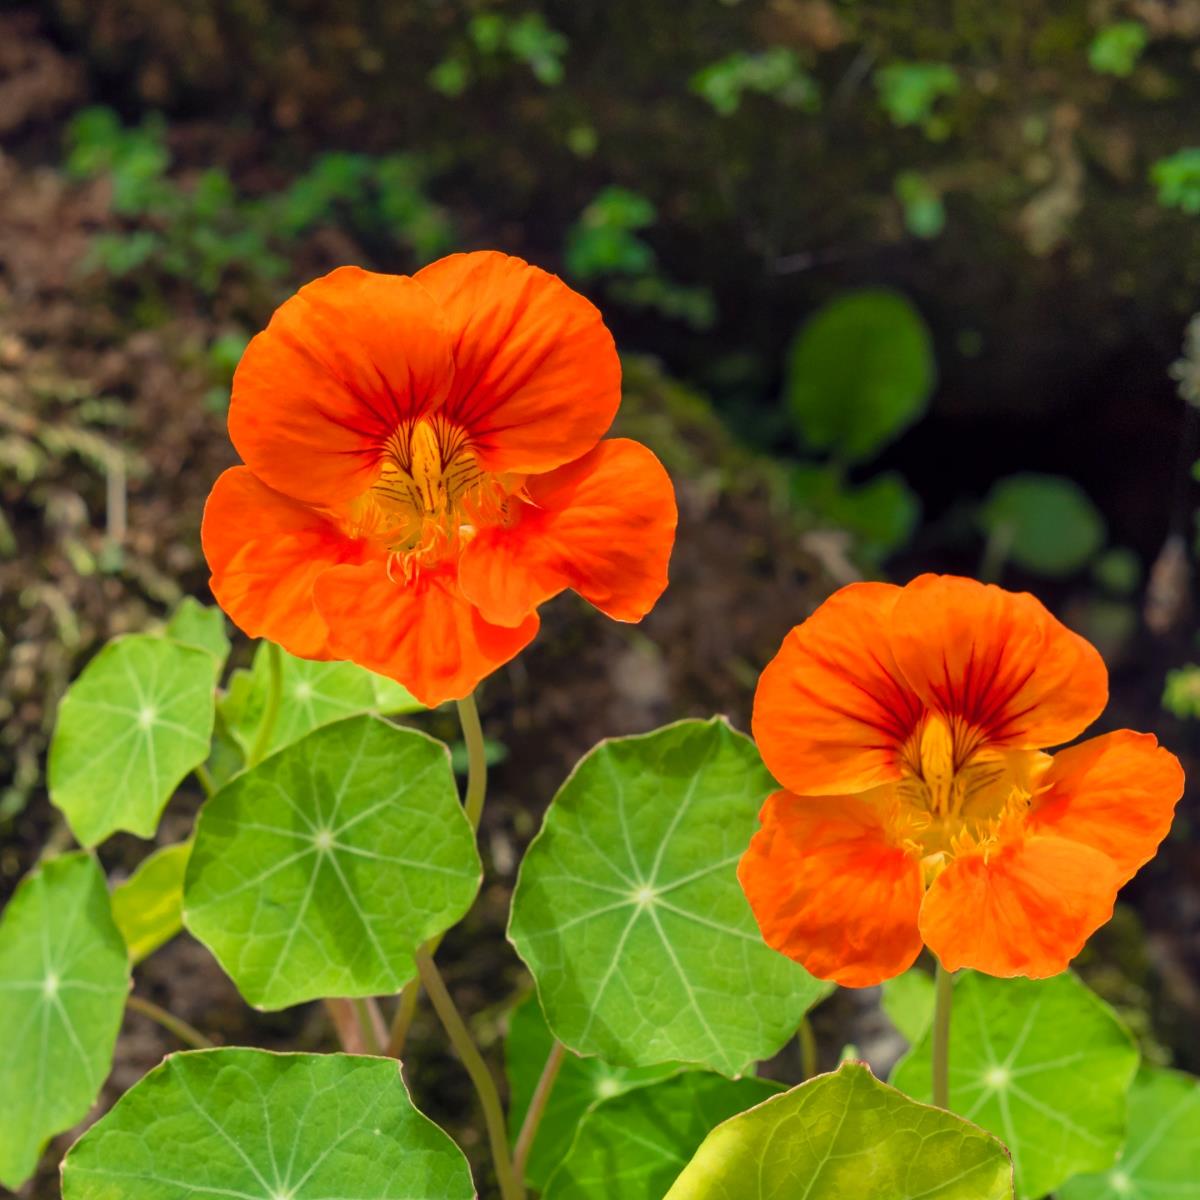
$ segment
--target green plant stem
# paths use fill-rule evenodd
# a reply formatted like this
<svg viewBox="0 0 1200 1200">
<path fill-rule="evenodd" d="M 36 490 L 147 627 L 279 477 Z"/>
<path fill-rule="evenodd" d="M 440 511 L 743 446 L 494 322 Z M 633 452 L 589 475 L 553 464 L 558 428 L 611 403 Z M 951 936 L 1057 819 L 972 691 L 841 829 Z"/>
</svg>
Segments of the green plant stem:
<svg viewBox="0 0 1200 1200">
<path fill-rule="evenodd" d="M 508 1147 L 505 1117 L 494 1079 L 456 1007 L 432 958 L 425 951 L 419 951 L 416 958 L 420 979 L 451 1043 L 463 1064 L 475 1088 L 483 1113 L 502 1200 L 524 1200 L 524 1188 L 515 1175 Z"/>
<path fill-rule="evenodd" d="M 524 1186 L 527 1161 L 540 1123 L 565 1056 L 565 1046 L 556 1040 L 549 1053 L 531 1100 L 516 1141 L 513 1159 L 513 1168 L 517 1180 Z"/>
<path fill-rule="evenodd" d="M 468 758 L 468 776 L 463 808 L 474 831 L 478 830 L 486 794 L 487 774 L 486 753 L 482 728 L 474 693 L 456 702 Z M 419 978 L 410 981 L 401 992 L 386 1046 L 386 1054 L 396 1058 L 401 1055 L 417 1009 L 421 985 Z M 431 959 L 441 942 L 440 936 L 429 941 L 422 949 Z"/>
<path fill-rule="evenodd" d="M 819 1066 L 818 1048 L 810 1020 L 806 1015 L 801 1021 L 798 1031 L 798 1036 L 801 1052 L 801 1059 L 803 1079 L 808 1080 L 817 1074 Z"/>
<path fill-rule="evenodd" d="M 386 1031 L 382 1029 L 382 1022 L 377 1009 L 370 999 L 355 998 L 351 1002 L 358 1024 L 366 1051 L 370 1054 L 381 1054 L 386 1040 Z"/>
<path fill-rule="evenodd" d="M 158 1005 L 139 996 L 131 994 L 126 999 L 127 1008 L 156 1022 L 183 1043 L 196 1049 L 214 1049 L 214 1043 L 189 1024 Z"/>
<path fill-rule="evenodd" d="M 215 786 L 210 772 L 205 764 L 201 764 L 195 768 L 195 775 L 203 790 L 206 798 L 211 799 L 215 792 Z"/>
<path fill-rule="evenodd" d="M 266 756 L 276 725 L 281 705 L 282 695 L 282 657 L 280 646 L 268 641 L 269 683 L 267 703 L 250 753 L 247 760 L 247 767 L 254 767 Z"/>
<path fill-rule="evenodd" d="M 935 980 L 935 1001 L 932 1031 L 932 1084 L 933 1104 L 949 1111 L 949 1043 L 953 989 L 953 975 L 938 961 Z"/>
</svg>

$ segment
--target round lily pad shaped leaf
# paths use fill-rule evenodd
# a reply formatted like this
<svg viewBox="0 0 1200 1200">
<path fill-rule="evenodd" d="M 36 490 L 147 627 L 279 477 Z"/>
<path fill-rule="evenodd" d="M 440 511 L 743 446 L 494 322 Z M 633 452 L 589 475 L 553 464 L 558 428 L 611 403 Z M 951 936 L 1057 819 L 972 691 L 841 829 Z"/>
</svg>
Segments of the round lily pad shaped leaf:
<svg viewBox="0 0 1200 1200">
<path fill-rule="evenodd" d="M 835 1073 L 819 1076 L 716 1127 L 666 1194 L 666 1200 L 776 1200 L 785 1196 L 814 1200 L 1012 1200 L 1012 1167 L 1005 1149 L 995 1138 L 950 1112 L 917 1103 L 875 1079 L 864 1065 L 848 1061 Z"/>
<path fill-rule="evenodd" d="M 184 925 L 212 951 L 248 1002 L 263 1009 L 277 1009 L 319 997 L 383 995 L 397 992 L 415 973 L 414 952 L 427 939 L 446 930 L 467 912 L 478 889 L 482 871 L 472 831 L 460 804 L 446 746 L 419 732 L 390 725 L 377 717 L 362 716 L 322 727 L 232 780 L 202 807 L 185 882 Z"/>
<path fill-rule="evenodd" d="M 149 839 L 155 833 L 163 809 L 180 782 L 207 758 L 214 720 L 215 661 L 208 651 L 160 637 L 133 635 L 109 642 L 88 664 L 60 703 L 48 761 L 48 782 L 51 801 L 62 811 L 76 839 L 85 846 L 94 846 L 121 829 Z"/>
<path fill-rule="evenodd" d="M 713 1126 L 781 1092 L 781 1085 L 753 1077 L 732 1080 L 708 1071 L 682 1071 L 663 1081 L 630 1090 L 618 1096 L 594 1104 L 584 1116 L 572 1145 L 543 1192 L 543 1200 L 660 1200 Z"/>
<path fill-rule="evenodd" d="M 200 1197 L 231 1197 L 237 1200 L 376 1200 L 401 1196 L 408 1200 L 473 1200 L 475 1192 L 465 1158 L 449 1137 L 413 1107 L 395 1060 L 343 1055 L 277 1054 L 251 1049 L 223 1049 L 173 1054 L 128 1091 L 109 1112 L 78 1141 L 62 1164 L 63 1200 L 193 1200 Z"/>
<path fill-rule="evenodd" d="M 48 1138 L 72 1127 L 87 1115 L 110 1069 L 131 978 L 125 944 L 111 914 L 103 873 L 90 854 L 73 853 L 48 861 L 20 883 L 0 921 L 0 1096 L 5 1097 L 0 1125 L 0 1184 L 16 1191 L 33 1172 Z"/>
<path fill-rule="evenodd" d="M 999 481 L 992 489 L 980 513 L 980 520 L 988 536 L 1020 566 L 1042 575 L 1056 577 L 1069 575 L 1083 567 L 1102 547 L 1107 535 L 1103 518 L 1085 492 L 1073 481 L 1062 477 L 1024 472 Z"/>
<path fill-rule="evenodd" d="M 967 971 L 955 979 L 950 1038 L 950 1107 L 1000 1138 L 1013 1155 L 1019 1200 L 1038 1200 L 1076 1174 L 1106 1169 L 1113 1164 L 1126 1137 L 1126 1096 L 1139 1062 L 1131 1037 L 1111 1009 L 1069 972 L 1047 980 L 997 979 Z M 928 1032 L 894 1069 L 892 1084 L 918 1099 L 931 1097 L 931 1038 Z"/>
<path fill-rule="evenodd" d="M 776 786 L 751 742 L 721 719 L 683 721 L 649 734 L 605 741 L 583 758 L 555 798 L 523 862 L 513 900 L 509 937 L 534 977 L 544 1013 L 553 1032 L 568 1048 L 624 1066 L 648 1066 L 668 1062 L 699 1064 L 729 1075 L 743 1073 L 752 1062 L 773 1055 L 794 1033 L 803 1014 L 820 993 L 821 985 L 796 964 L 765 946 L 736 877 L 736 864 L 754 832 L 760 804 Z"/>
<path fill-rule="evenodd" d="M 1177 1071 L 1144 1067 L 1136 1077 L 1129 1096 L 1129 1126 L 1126 1144 L 1117 1163 L 1107 1172 L 1077 1177 L 1064 1184 L 1057 1193 L 1062 1200 L 1200 1200 L 1200 1079 Z"/>
<path fill-rule="evenodd" d="M 869 459 L 923 415 L 934 385 L 936 369 L 930 334 L 918 311 L 904 296 L 883 288 L 865 288 L 843 294 L 823 307 L 802 326 L 789 349 L 784 394 L 797 427 L 807 445 L 845 461 Z"/>
</svg>

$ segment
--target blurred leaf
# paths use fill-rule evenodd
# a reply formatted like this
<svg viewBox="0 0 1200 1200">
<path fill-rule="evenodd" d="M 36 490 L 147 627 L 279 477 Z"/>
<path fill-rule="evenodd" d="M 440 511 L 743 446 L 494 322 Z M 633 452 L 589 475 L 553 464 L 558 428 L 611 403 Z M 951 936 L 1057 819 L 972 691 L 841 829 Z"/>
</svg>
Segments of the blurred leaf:
<svg viewBox="0 0 1200 1200">
<path fill-rule="evenodd" d="M 569 46 L 568 39 L 561 33 L 550 28 L 541 14 L 537 12 L 527 12 L 509 23 L 506 34 L 507 45 L 513 57 L 527 65 L 537 80 L 547 86 L 557 85 L 564 77 L 562 59 Z"/>
<path fill-rule="evenodd" d="M 911 1045 L 921 1040 L 928 1029 L 932 1019 L 934 1004 L 934 981 L 927 971 L 914 967 L 882 984 L 882 1007 L 885 1014 L 895 1027 Z"/>
<path fill-rule="evenodd" d="M 877 70 L 874 77 L 882 106 L 897 126 L 924 125 L 928 128 L 937 99 L 957 94 L 959 87 L 958 76 L 953 66 L 943 63 L 897 62 Z"/>
<path fill-rule="evenodd" d="M 129 879 L 113 888 L 111 898 L 113 916 L 128 948 L 132 963 L 136 965 L 182 930 L 183 883 L 192 843 L 188 841 L 157 850 L 141 862 Z"/>
<path fill-rule="evenodd" d="M 666 1062 L 698 1063 L 732 1075 L 779 1050 L 822 989 L 801 967 L 765 946 L 736 877 L 736 865 L 756 826 L 758 809 L 775 786 L 751 742 L 722 720 L 682 721 L 649 734 L 604 741 L 583 758 L 556 796 L 522 864 L 512 904 L 509 937 L 534 976 L 550 1028 L 569 1048 L 627 1066 L 649 1066 Z"/>
<path fill-rule="evenodd" d="M 960 972 L 954 982 L 954 999 L 950 1038 L 950 1108 L 997 1135 L 1012 1152 L 1020 1200 L 1037 1200 L 1080 1172 L 1107 1169 L 1114 1161 L 1125 1137 L 1126 1096 L 1138 1064 L 1138 1049 L 1111 1009 L 1070 972 L 1045 980 L 997 979 L 972 972 Z M 896 1066 L 891 1082 L 920 1101 L 931 1097 L 931 1040 L 929 1032 Z"/>
<path fill-rule="evenodd" d="M 1025 569 L 1051 577 L 1063 577 L 1081 569 L 1105 543 L 1106 531 L 1103 519 L 1085 492 L 1074 481 L 1058 476 L 1024 473 L 1000 480 L 993 487 L 980 511 L 980 523 L 987 536 L 1006 550 L 1013 560 Z"/>
<path fill-rule="evenodd" d="M 853 533 L 865 558 L 881 560 L 908 543 L 919 521 L 921 503 L 899 474 L 889 472 L 876 476 L 858 488 L 851 488 L 844 482 L 841 472 L 831 465 L 800 464 L 792 468 L 789 479 L 792 499 L 799 508 L 820 522 Z"/>
<path fill-rule="evenodd" d="M 832 1074 L 821 1075 L 714 1128 L 666 1196 L 666 1200 L 772 1200 L 795 1197 L 805 1200 L 995 1200 L 1012 1199 L 1012 1169 L 1004 1147 L 994 1138 L 950 1112 L 918 1104 L 874 1078 L 865 1065 L 849 1061 Z"/>
<path fill-rule="evenodd" d="M 1099 556 L 1092 565 L 1093 576 L 1103 589 L 1117 596 L 1129 597 L 1135 594 L 1142 583 L 1143 571 L 1141 560 L 1135 552 L 1125 547 L 1113 547 Z"/>
<path fill-rule="evenodd" d="M 1152 165 L 1150 173 L 1151 182 L 1156 186 L 1158 202 L 1165 207 L 1178 209 L 1191 215 L 1200 214 L 1200 148 L 1186 148 L 1178 151 L 1173 155 L 1159 159 Z"/>
<path fill-rule="evenodd" d="M 451 98 L 461 96 L 470 84 L 470 66 L 461 58 L 454 55 L 441 61 L 429 72 L 428 81 L 431 87 L 438 92 Z"/>
<path fill-rule="evenodd" d="M 47 861 L 21 881 L 0 920 L 0 1027 L 5 1033 L 0 1049 L 0 1088 L 6 1100 L 0 1128 L 0 1183 L 15 1191 L 32 1175 L 47 1139 L 74 1126 L 88 1114 L 112 1065 L 113 1053 L 129 987 L 129 963 L 124 943 L 112 917 L 103 872 L 90 854 L 72 853 Z"/>
<path fill-rule="evenodd" d="M 575 1138 L 544 1191 L 544 1200 L 660 1200 L 714 1125 L 780 1093 L 782 1085 L 753 1077 L 731 1080 L 709 1072 L 686 1071 L 595 1104 L 583 1117 Z"/>
<path fill-rule="evenodd" d="M 894 190 L 903 210 L 906 228 L 913 236 L 925 239 L 935 238 L 943 231 L 945 224 L 945 210 L 940 193 L 931 185 L 925 176 L 915 171 L 909 170 L 900 173 L 895 179 Z"/>
<path fill-rule="evenodd" d="M 732 115 L 739 108 L 743 94 L 753 92 L 771 96 L 787 107 L 815 113 L 820 107 L 820 90 L 815 80 L 801 65 L 794 51 L 778 45 L 760 53 L 737 52 L 696 72 L 689 81 L 692 91 L 701 96 L 722 116 Z"/>
<path fill-rule="evenodd" d="M 1180 719 L 1200 719 L 1200 667 L 1195 664 L 1188 664 L 1179 668 L 1168 670 L 1161 702 L 1164 709 Z"/>
<path fill-rule="evenodd" d="M 610 186 L 597 194 L 567 233 L 564 255 L 568 273 L 585 280 L 605 275 L 639 275 L 654 269 L 655 257 L 652 248 L 636 235 L 637 231 L 652 225 L 656 218 L 654 206 L 646 197 L 624 188 Z"/>
<path fill-rule="evenodd" d="M 919 313 L 902 295 L 873 287 L 847 293 L 826 304 L 804 324 L 789 347 L 784 396 L 799 430 L 809 445 L 847 460 L 869 459 L 923 415 L 936 377 L 931 337 Z"/>
<path fill-rule="evenodd" d="M 1137 21 L 1122 21 L 1105 26 L 1098 32 L 1089 47 L 1088 57 L 1091 67 L 1098 72 L 1123 77 L 1131 74 L 1148 42 L 1148 32 L 1145 26 Z"/>
</svg>

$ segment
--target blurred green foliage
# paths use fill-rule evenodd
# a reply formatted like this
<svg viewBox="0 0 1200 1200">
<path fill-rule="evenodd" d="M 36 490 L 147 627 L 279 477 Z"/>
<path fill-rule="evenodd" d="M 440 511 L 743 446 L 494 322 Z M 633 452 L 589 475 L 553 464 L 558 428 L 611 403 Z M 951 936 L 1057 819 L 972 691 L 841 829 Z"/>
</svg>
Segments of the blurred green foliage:
<svg viewBox="0 0 1200 1200">
<path fill-rule="evenodd" d="M 1145 26 L 1139 21 L 1121 21 L 1104 27 L 1098 32 L 1089 47 L 1088 60 L 1094 70 L 1101 73 L 1124 77 L 1131 74 L 1148 43 L 1149 35 Z"/>
<path fill-rule="evenodd" d="M 877 71 L 874 77 L 881 104 L 896 126 L 920 126 L 930 139 L 939 140 L 948 135 L 950 128 L 945 114 L 936 111 L 939 99 L 955 96 L 959 89 L 959 79 L 954 67 L 946 63 L 922 62 L 895 62 Z"/>
<path fill-rule="evenodd" d="M 1200 148 L 1186 148 L 1155 162 L 1151 169 L 1151 180 L 1156 186 L 1159 203 L 1168 208 L 1175 208 L 1192 215 L 1200 213 Z"/>
<path fill-rule="evenodd" d="M 506 61 L 523 64 L 538 82 L 546 86 L 561 84 L 565 73 L 563 59 L 569 47 L 569 41 L 563 34 L 550 27 L 540 13 L 533 11 L 514 16 L 498 11 L 485 11 L 474 14 L 467 23 L 466 36 L 429 73 L 428 80 L 433 89 L 451 98 L 460 97 L 489 65 L 502 65 Z"/>
<path fill-rule="evenodd" d="M 902 171 L 895 179 L 894 190 L 903 210 L 906 229 L 914 236 L 923 239 L 936 238 L 944 229 L 946 220 L 945 210 L 941 194 L 930 182 L 927 176 L 918 171 Z"/>
<path fill-rule="evenodd" d="M 1179 668 L 1168 671 L 1162 698 L 1162 707 L 1180 719 L 1200 719 L 1200 666 L 1193 664 L 1187 664 Z"/>
<path fill-rule="evenodd" d="M 744 93 L 755 93 L 770 96 L 786 107 L 814 113 L 820 108 L 821 96 L 819 85 L 802 65 L 795 52 L 786 47 L 776 46 L 758 53 L 739 51 L 709 65 L 692 75 L 691 89 L 702 97 L 722 116 L 730 116 L 739 109 Z"/>
</svg>

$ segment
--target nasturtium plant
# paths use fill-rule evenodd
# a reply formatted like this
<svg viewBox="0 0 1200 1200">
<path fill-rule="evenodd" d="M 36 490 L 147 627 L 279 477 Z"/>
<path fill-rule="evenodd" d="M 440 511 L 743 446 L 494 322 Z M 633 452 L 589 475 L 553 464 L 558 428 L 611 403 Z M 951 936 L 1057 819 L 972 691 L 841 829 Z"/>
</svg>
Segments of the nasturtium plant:
<svg viewBox="0 0 1200 1200">
<path fill-rule="evenodd" d="M 459 802 L 446 746 L 419 732 L 394 726 L 369 714 L 324 726 L 233 779 L 202 807 L 186 878 L 184 920 L 189 931 L 211 949 L 243 995 L 254 1006 L 273 1010 L 314 998 L 371 996 L 397 992 L 413 975 L 415 950 L 464 915 L 478 890 L 481 868 L 470 827 Z"/>
<path fill-rule="evenodd" d="M 370 712 L 394 716 L 423 708 L 400 684 L 348 662 L 313 661 L 299 658 L 265 642 L 259 643 L 250 669 L 235 671 L 217 709 L 226 729 L 245 754 L 254 749 L 258 733 L 266 714 L 271 689 L 272 655 L 279 656 L 281 700 L 263 755 L 270 754 L 296 741 L 314 729 L 348 717 Z"/>
<path fill-rule="evenodd" d="M 991 490 L 980 511 L 980 521 L 999 558 L 1006 556 L 1025 569 L 1050 577 L 1066 576 L 1080 569 L 1101 549 L 1107 536 L 1104 520 L 1086 493 L 1074 481 L 1058 476 L 1030 473 L 1023 473 L 1000 480 Z"/>
<path fill-rule="evenodd" d="M 173 1054 L 141 1080 L 74 1146 L 63 1164 L 63 1200 L 158 1200 L 178 1196 L 242 1197 L 257 1200 L 378 1200 L 383 1196 L 403 1196 L 408 1200 L 471 1200 L 476 1195 L 465 1158 L 449 1137 L 413 1107 L 396 1061 L 347 1055 L 280 1054 L 248 1049 L 221 1049 Z"/>
<path fill-rule="evenodd" d="M 148 839 L 154 835 L 163 809 L 180 782 L 207 758 L 214 719 L 214 661 L 210 652 L 164 638 L 133 634 L 110 642 L 89 662 L 60 705 L 49 754 L 48 781 L 51 801 L 62 811 L 75 837 L 85 846 L 95 846 L 120 829 Z"/>
<path fill-rule="evenodd" d="M 934 981 L 926 971 L 914 966 L 902 974 L 885 981 L 882 985 L 882 1007 L 885 1014 L 896 1028 L 911 1045 L 917 1043 L 928 1030 L 934 1007 Z"/>
<path fill-rule="evenodd" d="M 1117 1163 L 1108 1171 L 1093 1175 L 1081 1175 L 1065 1183 L 1058 1191 L 1059 1200 L 1200 1200 L 1200 1080 L 1181 1072 L 1144 1066 L 1136 1077 L 1129 1094 L 1129 1122 L 1126 1142 Z"/>
<path fill-rule="evenodd" d="M 930 334 L 917 310 L 904 296 L 882 288 L 866 288 L 844 293 L 817 311 L 801 328 L 789 348 L 784 395 L 798 430 L 809 447 L 828 452 L 835 461 L 852 462 L 871 458 L 924 414 L 935 380 L 936 370 Z"/>
<path fill-rule="evenodd" d="M 127 946 L 132 963 L 136 965 L 182 930 L 183 881 L 191 849 L 191 841 L 165 846 L 143 859 L 129 878 L 112 888 L 111 903 L 113 916 Z"/>
<path fill-rule="evenodd" d="M 183 599 L 165 626 L 165 635 L 174 641 L 206 650 L 214 658 L 217 672 L 223 668 L 231 649 L 224 614 L 217 608 L 204 605 L 191 596 Z"/>
<path fill-rule="evenodd" d="M 669 1061 L 699 1064 L 732 1076 L 774 1053 L 792 1035 L 821 986 L 801 968 L 764 945 L 736 877 L 736 865 L 753 831 L 759 806 L 775 786 L 752 743 L 719 718 L 681 721 L 650 734 L 607 740 L 583 758 L 554 800 L 524 860 L 513 899 L 509 937 L 533 975 L 550 1028 L 568 1048 L 627 1066 L 648 1066 Z"/>
<path fill-rule="evenodd" d="M 751 1076 L 734 1080 L 706 1071 L 682 1071 L 664 1080 L 627 1091 L 593 1105 L 584 1116 L 572 1144 L 543 1191 L 543 1200 L 660 1200 L 711 1129 L 723 1121 L 781 1092 L 781 1085 Z"/>
<path fill-rule="evenodd" d="M 0 1092 L 4 1099 L 0 1130 L 0 1184 L 16 1191 L 32 1173 L 48 1138 L 72 1127 L 86 1116 L 108 1074 L 130 984 L 129 963 L 124 942 L 113 920 L 103 873 L 90 854 L 75 852 L 46 862 L 22 881 L 0 920 Z"/>
<path fill-rule="evenodd" d="M 681 1069 L 675 1064 L 638 1068 L 617 1067 L 597 1057 L 583 1058 L 568 1052 L 559 1068 L 552 1095 L 554 1100 L 542 1117 L 525 1166 L 526 1182 L 540 1189 L 565 1156 L 585 1113 L 594 1105 L 677 1073 Z M 505 1058 L 510 1097 L 509 1116 L 511 1139 L 515 1144 L 554 1041 L 534 995 L 530 995 L 511 1012 L 505 1044 Z"/>
<path fill-rule="evenodd" d="M 705 1139 L 696 1154 L 668 1192 L 665 1200 L 768 1200 L 794 1196 L 812 1200 L 997 1200 L 1012 1199 L 1012 1167 L 1003 1146 L 993 1137 L 952 1113 L 917 1103 L 874 1078 L 865 1065 L 847 1061 L 835 1073 L 819 1076 L 719 1125 Z"/>
<path fill-rule="evenodd" d="M 1139 1056 L 1128 1032 L 1111 1009 L 1069 972 L 1046 980 L 1000 979 L 966 971 L 955 979 L 950 1044 L 949 1100 L 951 1109 L 1000 1137 L 1014 1157 L 1018 1200 L 1038 1200 L 1077 1174 L 1107 1169 L 1115 1160 L 1126 1137 L 1126 1099 Z M 929 1032 L 897 1066 L 890 1082 L 919 1100 L 930 1098 L 932 1036 Z"/>
</svg>

